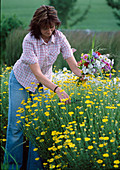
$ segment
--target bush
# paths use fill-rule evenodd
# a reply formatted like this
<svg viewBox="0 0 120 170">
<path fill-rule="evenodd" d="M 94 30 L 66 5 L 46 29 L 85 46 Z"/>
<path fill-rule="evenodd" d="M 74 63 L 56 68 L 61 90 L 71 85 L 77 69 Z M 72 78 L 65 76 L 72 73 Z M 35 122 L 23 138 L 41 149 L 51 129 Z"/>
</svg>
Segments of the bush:
<svg viewBox="0 0 120 170">
<path fill-rule="evenodd" d="M 14 16 L 5 17 L 7 16 L 2 16 L 2 19 L 0 21 L 0 29 L 1 27 L 0 32 L 0 39 L 1 39 L 0 43 L 1 47 L 1 52 L 0 50 L 2 57 L 3 61 L 4 59 L 4 51 L 6 46 L 5 45 L 6 39 L 10 32 L 15 29 L 19 27 L 23 27 L 23 23 L 15 16 L 17 15 L 12 15 Z"/>
</svg>

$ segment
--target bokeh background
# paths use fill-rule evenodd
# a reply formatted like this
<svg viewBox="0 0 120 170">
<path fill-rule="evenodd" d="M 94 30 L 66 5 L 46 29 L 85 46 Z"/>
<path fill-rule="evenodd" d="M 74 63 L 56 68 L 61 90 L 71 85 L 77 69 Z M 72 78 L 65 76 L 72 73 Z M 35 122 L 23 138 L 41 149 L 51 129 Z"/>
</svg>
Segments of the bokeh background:
<svg viewBox="0 0 120 170">
<path fill-rule="evenodd" d="M 68 28 L 71 29 L 86 29 L 102 31 L 118 31 L 120 30 L 120 26 L 118 24 L 117 26 L 117 21 L 113 13 L 113 9 L 107 4 L 107 0 L 70 0 L 68 3 L 72 5 L 72 6 L 70 10 L 72 14 L 72 15 L 69 16 L 68 20 L 69 24 Z M 54 3 L 54 0 L 25 0 L 27 1 L 21 0 L 2 0 L 1 2 L 1 6 L 2 14 L 6 15 L 4 16 L 9 16 L 14 14 L 24 23 L 26 27 L 28 26 L 33 15 L 36 9 L 40 7 L 40 5 L 49 5 L 50 3 Z M 88 8 L 88 11 L 88 12 L 83 20 L 80 20 L 80 18 L 84 13 Z M 67 3 L 65 2 L 69 0 L 57 0 L 55 1 L 62 5 L 63 3 Z M 74 20 L 78 19 L 78 22 L 71 26 L 70 25 L 71 21 L 76 21 Z M 66 14 L 66 11 L 64 11 L 64 18 Z M 89 6 L 89 10 L 88 7 L 88 5 Z"/>
</svg>

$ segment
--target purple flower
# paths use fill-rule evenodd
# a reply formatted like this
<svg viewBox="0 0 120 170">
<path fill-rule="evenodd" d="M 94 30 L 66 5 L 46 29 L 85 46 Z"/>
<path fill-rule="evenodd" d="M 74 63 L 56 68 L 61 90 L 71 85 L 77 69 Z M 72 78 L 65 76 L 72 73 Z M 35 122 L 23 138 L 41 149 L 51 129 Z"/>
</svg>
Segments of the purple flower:
<svg viewBox="0 0 120 170">
<path fill-rule="evenodd" d="M 112 77 L 111 74 L 111 72 L 109 77 L 111 78 Z"/>
<path fill-rule="evenodd" d="M 98 54 L 94 52 L 92 54 L 96 60 L 98 58 Z"/>
</svg>

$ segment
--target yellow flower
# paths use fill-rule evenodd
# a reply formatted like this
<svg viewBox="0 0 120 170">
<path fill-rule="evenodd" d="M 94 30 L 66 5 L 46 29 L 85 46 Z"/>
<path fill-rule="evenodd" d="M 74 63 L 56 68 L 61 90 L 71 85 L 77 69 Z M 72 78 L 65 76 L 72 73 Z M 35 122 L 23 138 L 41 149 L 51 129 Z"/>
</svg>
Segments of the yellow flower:
<svg viewBox="0 0 120 170">
<path fill-rule="evenodd" d="M 36 160 L 37 161 L 41 158 L 38 157 L 34 159 Z"/>
<path fill-rule="evenodd" d="M 91 145 L 87 147 L 89 148 L 87 149 L 93 149 L 93 146 Z"/>
<path fill-rule="evenodd" d="M 29 124 L 25 124 L 26 128 L 27 127 L 31 126 Z"/>
<path fill-rule="evenodd" d="M 118 168 L 120 167 L 116 164 L 115 163 L 114 168 Z"/>
<path fill-rule="evenodd" d="M 103 147 L 105 145 L 101 144 L 100 143 L 99 147 Z"/>
<path fill-rule="evenodd" d="M 90 98 L 90 96 L 86 96 L 86 98 Z"/>
<path fill-rule="evenodd" d="M 76 138 L 77 141 L 80 141 L 82 139 L 80 138 Z"/>
<path fill-rule="evenodd" d="M 65 125 L 61 125 L 61 127 L 65 127 Z"/>
<path fill-rule="evenodd" d="M 41 132 L 41 135 L 45 135 L 45 132 Z"/>
<path fill-rule="evenodd" d="M 90 138 L 86 137 L 85 138 L 84 137 L 85 141 L 90 141 Z"/>
<path fill-rule="evenodd" d="M 57 132 L 56 131 L 52 131 L 51 135 L 54 136 Z"/>
<path fill-rule="evenodd" d="M 44 139 L 40 139 L 40 142 L 44 142 Z"/>
<path fill-rule="evenodd" d="M 39 148 L 34 148 L 33 151 L 37 151 L 38 149 Z"/>
<path fill-rule="evenodd" d="M 71 141 L 69 144 L 68 142 L 69 147 L 75 147 L 75 143 L 74 145 Z"/>
<path fill-rule="evenodd" d="M 20 123 L 22 121 L 19 120 L 15 123 Z"/>
<path fill-rule="evenodd" d="M 109 140 L 109 137 L 104 137 L 104 140 Z"/>
<path fill-rule="evenodd" d="M 65 109 L 66 111 L 66 107 L 61 107 L 61 109 Z"/>
<path fill-rule="evenodd" d="M 110 154 L 107 153 L 103 154 L 103 157 L 109 157 L 109 155 Z"/>
<path fill-rule="evenodd" d="M 54 169 L 55 167 L 55 165 L 50 164 L 50 169 Z"/>
<path fill-rule="evenodd" d="M 57 104 L 59 105 L 65 105 L 65 103 L 61 102 L 59 103 Z"/>
<path fill-rule="evenodd" d="M 80 111 L 82 112 L 79 112 L 80 116 L 81 115 L 85 112 Z"/>
<path fill-rule="evenodd" d="M 51 115 L 48 113 L 50 112 L 48 112 L 43 113 L 47 116 Z"/>
<path fill-rule="evenodd" d="M 101 164 L 102 162 L 103 164 L 103 160 L 99 159 L 98 158 L 97 163 Z"/>
<path fill-rule="evenodd" d="M 41 137 L 36 137 L 36 140 L 39 140 L 40 138 Z"/>
<path fill-rule="evenodd" d="M 26 109 L 27 109 L 31 108 L 30 107 L 28 104 L 26 107 L 25 105 Z"/>
<path fill-rule="evenodd" d="M 108 119 L 102 119 L 102 122 L 108 122 Z"/>
<path fill-rule="evenodd" d="M 120 161 L 119 160 L 115 160 L 114 163 L 115 164 L 120 164 Z"/>
<path fill-rule="evenodd" d="M 50 163 L 54 161 L 54 159 L 52 158 L 50 159 L 49 160 Z"/>
<path fill-rule="evenodd" d="M 16 114 L 16 116 L 20 116 L 20 114 Z"/>
<path fill-rule="evenodd" d="M 36 121 L 39 119 L 37 118 L 32 119 Z"/>
<path fill-rule="evenodd" d="M 28 90 L 26 89 L 30 89 L 30 87 L 26 87 L 25 89 Z"/>
<path fill-rule="evenodd" d="M 56 148 L 60 149 L 64 146 L 60 145 Z"/>
<path fill-rule="evenodd" d="M 68 112 L 68 113 L 71 117 L 73 113 L 74 115 L 74 112 Z"/>
</svg>

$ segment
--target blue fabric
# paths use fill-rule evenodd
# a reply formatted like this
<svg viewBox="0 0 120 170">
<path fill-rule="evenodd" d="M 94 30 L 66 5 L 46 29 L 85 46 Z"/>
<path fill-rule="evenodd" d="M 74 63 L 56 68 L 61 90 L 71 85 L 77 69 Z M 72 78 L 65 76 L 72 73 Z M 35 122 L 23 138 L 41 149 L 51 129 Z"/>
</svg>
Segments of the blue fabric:
<svg viewBox="0 0 120 170">
<path fill-rule="evenodd" d="M 17 123 L 18 119 L 19 118 L 15 115 L 20 113 L 17 112 L 18 109 L 23 108 L 23 105 L 21 103 L 23 100 L 24 99 L 26 104 L 28 97 L 30 97 L 31 96 L 31 100 L 33 101 L 32 96 L 30 94 L 36 94 L 36 98 L 37 96 L 39 97 L 41 93 L 45 93 L 43 89 L 40 93 L 37 88 L 36 91 L 33 93 L 32 92 L 30 93 L 22 86 L 20 84 L 16 79 L 14 73 L 12 69 L 10 76 L 9 81 L 9 103 L 8 120 L 7 137 L 6 146 L 6 151 L 4 159 L 4 163 L 9 163 L 9 170 L 16 170 L 16 165 L 15 161 L 11 158 L 11 156 L 8 156 L 8 153 L 16 160 L 19 170 L 22 166 L 23 162 L 23 132 L 21 129 L 22 125 L 23 127 L 23 118 L 22 120 L 19 124 Z M 27 165 L 27 170 L 42 170 L 43 168 L 41 159 L 40 159 L 36 161 L 35 158 L 39 157 L 38 153 L 34 151 L 33 152 L 34 147 L 31 143 L 30 141 L 29 144 L 29 149 Z M 25 116 L 25 111 L 19 114 L 21 114 L 21 116 Z M 49 94 L 49 90 L 45 92 Z M 22 90 L 18 90 L 22 88 L 24 89 Z M 25 110 L 25 105 L 24 108 Z M 19 119 L 20 121 L 20 116 Z"/>
</svg>

